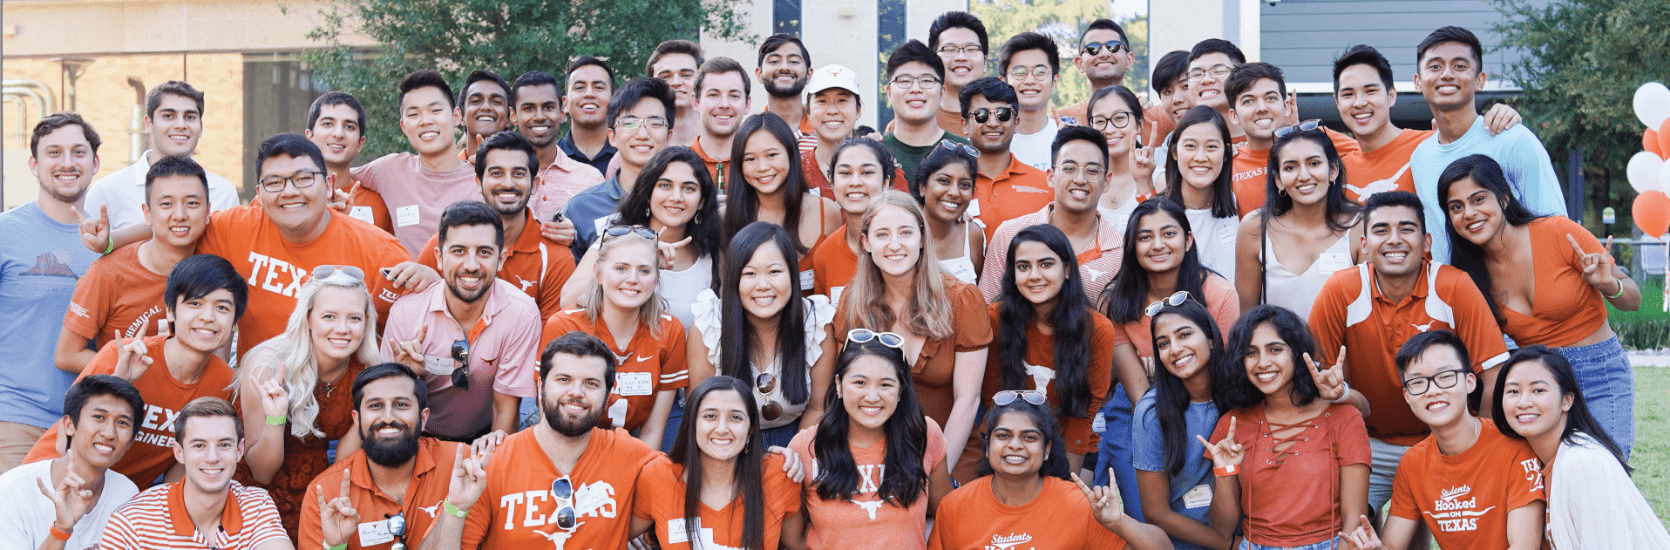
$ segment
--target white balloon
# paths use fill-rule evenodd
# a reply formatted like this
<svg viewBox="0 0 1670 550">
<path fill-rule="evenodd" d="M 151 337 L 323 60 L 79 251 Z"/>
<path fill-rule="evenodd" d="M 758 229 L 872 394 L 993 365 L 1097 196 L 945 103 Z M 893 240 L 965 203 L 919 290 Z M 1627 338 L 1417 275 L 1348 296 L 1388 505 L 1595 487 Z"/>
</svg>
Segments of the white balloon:
<svg viewBox="0 0 1670 550">
<path fill-rule="evenodd" d="M 1658 185 L 1657 190 L 1663 191 L 1670 190 L 1670 162 L 1662 162 L 1658 172 L 1657 181 Z"/>
<path fill-rule="evenodd" d="M 1666 118 L 1670 118 L 1670 89 L 1660 82 L 1649 82 L 1639 87 L 1635 93 L 1633 100 L 1634 111 L 1640 121 L 1644 123 L 1647 128 L 1657 130 Z"/>
<path fill-rule="evenodd" d="M 1633 156 L 1630 160 L 1627 167 L 1627 173 L 1630 185 L 1634 188 L 1637 193 L 1667 189 L 1661 186 L 1661 170 L 1666 163 L 1650 152 L 1642 151 Z"/>
</svg>

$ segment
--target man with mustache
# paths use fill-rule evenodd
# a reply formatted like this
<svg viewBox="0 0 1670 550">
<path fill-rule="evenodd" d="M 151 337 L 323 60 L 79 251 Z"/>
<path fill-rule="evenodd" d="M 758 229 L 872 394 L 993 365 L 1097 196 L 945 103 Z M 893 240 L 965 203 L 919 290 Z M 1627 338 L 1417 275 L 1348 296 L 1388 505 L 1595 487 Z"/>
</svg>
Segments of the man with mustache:
<svg viewBox="0 0 1670 550">
<path fill-rule="evenodd" d="M 304 497 L 298 539 L 303 549 L 332 548 L 358 550 L 401 541 L 411 548 L 447 510 L 444 503 L 453 466 L 464 459 L 465 445 L 420 436 L 430 413 L 427 388 L 417 373 L 399 363 L 386 363 L 362 370 L 353 380 L 354 415 L 363 443 L 360 450 L 340 459 L 312 482 Z M 390 527 L 404 527 L 397 536 Z"/>
<path fill-rule="evenodd" d="M 808 51 L 800 39 L 786 33 L 778 33 L 766 38 L 760 47 L 755 75 L 768 95 L 768 102 L 765 110 L 778 115 L 795 130 L 797 139 L 814 135 L 814 130 L 801 95 L 808 82 L 811 64 Z"/>
</svg>

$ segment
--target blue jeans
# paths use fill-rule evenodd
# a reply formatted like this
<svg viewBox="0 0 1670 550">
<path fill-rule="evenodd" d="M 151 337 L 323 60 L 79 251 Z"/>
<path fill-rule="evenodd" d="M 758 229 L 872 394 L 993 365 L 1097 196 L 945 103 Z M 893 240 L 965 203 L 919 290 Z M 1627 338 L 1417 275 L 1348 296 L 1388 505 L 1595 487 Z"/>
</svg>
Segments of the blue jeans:
<svg viewBox="0 0 1670 550">
<path fill-rule="evenodd" d="M 1330 540 L 1312 544 L 1288 547 L 1265 546 L 1252 543 L 1243 539 L 1238 549 L 1241 550 L 1334 550 L 1344 548 L 1343 542 L 1337 536 Z"/>
<path fill-rule="evenodd" d="M 1144 521 L 1139 496 L 1139 492 L 1130 444 L 1133 421 L 1133 405 L 1121 383 L 1106 401 L 1101 413 L 1105 422 L 1105 431 L 1100 434 L 1100 442 L 1095 470 L 1095 485 L 1104 486 L 1109 483 L 1107 471 L 1112 467 L 1117 477 L 1117 488 L 1123 501 L 1125 513 L 1140 522 Z"/>
<path fill-rule="evenodd" d="M 1618 338 L 1614 336 L 1607 341 L 1580 347 L 1559 348 L 1559 352 L 1570 362 L 1590 413 L 1628 458 L 1635 436 L 1634 415 L 1634 393 L 1633 372 L 1626 354 Z"/>
</svg>

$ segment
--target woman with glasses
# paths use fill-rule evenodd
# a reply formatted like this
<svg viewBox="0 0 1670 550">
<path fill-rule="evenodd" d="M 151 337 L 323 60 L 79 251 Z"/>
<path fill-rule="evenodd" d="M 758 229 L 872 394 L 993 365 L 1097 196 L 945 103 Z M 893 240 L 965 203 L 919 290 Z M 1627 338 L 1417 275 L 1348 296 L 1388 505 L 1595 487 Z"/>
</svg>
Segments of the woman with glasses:
<svg viewBox="0 0 1670 550">
<path fill-rule="evenodd" d="M 1103 217 L 1110 219 L 1122 230 L 1128 222 L 1130 214 L 1138 203 L 1154 194 L 1152 179 L 1154 169 L 1152 149 L 1141 147 L 1138 142 L 1143 133 L 1143 111 L 1141 103 L 1130 89 L 1118 84 L 1099 89 L 1089 98 L 1086 124 L 1101 133 L 1107 139 L 1109 158 L 1107 187 L 1101 197 L 1100 207 Z"/>
<path fill-rule="evenodd" d="M 699 291 L 709 288 L 716 275 L 716 257 L 722 250 L 721 245 L 718 190 L 699 155 L 687 147 L 672 146 L 658 152 L 641 170 L 631 193 L 624 197 L 614 214 L 612 222 L 617 225 L 646 227 L 655 232 L 661 254 L 661 294 L 666 300 L 667 312 L 687 325 L 693 321 L 692 306 Z M 593 291 L 598 282 L 592 275 L 598 259 L 598 247 L 594 245 L 581 259 L 563 291 L 563 307 L 574 307 Z"/>
<path fill-rule="evenodd" d="M 1097 486 L 1109 481 L 1101 476 L 1111 467 L 1116 471 L 1127 513 L 1143 520 L 1130 445 L 1134 405 L 1149 390 L 1154 356 L 1150 320 L 1165 305 L 1179 305 L 1189 298 L 1205 306 L 1218 326 L 1231 326 L 1239 315 L 1239 301 L 1230 282 L 1200 265 L 1189 219 L 1178 204 L 1162 197 L 1142 202 L 1134 210 L 1125 234 L 1121 270 L 1111 282 L 1099 307 L 1114 326 L 1115 346 L 1113 369 L 1120 383 L 1102 409 L 1105 423 L 1096 470 Z"/>
<path fill-rule="evenodd" d="M 943 270 L 964 283 L 977 284 L 986 246 L 985 232 L 973 218 L 965 216 L 975 196 L 975 181 L 979 152 L 971 146 L 947 139 L 942 141 L 925 156 L 911 182 L 910 192 L 924 211 L 931 242 Z"/>
<path fill-rule="evenodd" d="M 743 548 L 757 550 L 776 550 L 784 532 L 802 532 L 804 527 L 798 483 L 784 472 L 785 455 L 768 452 L 761 435 L 761 417 L 747 382 L 728 376 L 717 376 L 696 384 L 685 404 L 686 410 L 671 453 L 650 463 L 639 477 L 633 508 L 633 533 L 653 530 L 661 549 Z"/>
<path fill-rule="evenodd" d="M 332 464 L 327 454 L 332 440 L 339 440 L 335 456 L 345 456 L 359 449 L 361 442 L 351 414 L 355 407 L 350 387 L 356 375 L 366 367 L 382 363 L 377 343 L 377 314 L 360 268 L 325 265 L 314 270 L 311 277 L 298 291 L 296 308 L 290 314 L 284 333 L 254 346 L 242 360 L 232 392 L 242 411 L 247 452 L 237 477 L 243 482 L 266 488 L 272 496 L 288 532 L 296 534 L 303 497 L 310 482 Z M 289 411 L 275 423 L 262 406 L 271 389 L 280 389 Z"/>
<path fill-rule="evenodd" d="M 1233 277 L 1236 273 L 1236 246 L 1240 225 L 1240 220 L 1232 184 L 1234 150 L 1227 121 L 1215 110 L 1208 107 L 1195 107 L 1186 113 L 1178 123 L 1169 143 L 1165 166 L 1167 185 L 1166 198 L 1184 207 L 1194 232 L 1193 236 L 1202 265 L 1224 277 Z"/>
<path fill-rule="evenodd" d="M 616 370 L 616 381 L 603 417 L 599 419 L 600 428 L 624 427 L 652 448 L 661 449 L 664 431 L 677 389 L 687 386 L 687 356 L 684 325 L 666 312 L 661 293 L 657 232 L 641 226 L 614 225 L 602 231 L 596 249 L 597 259 L 591 273 L 596 283 L 577 309 L 562 310 L 546 321 L 540 340 L 547 343 L 574 330 L 598 337 L 620 360 Z"/>
<path fill-rule="evenodd" d="M 1642 303 L 1642 292 L 1634 280 L 1619 267 L 1610 252 L 1586 228 L 1561 215 L 1538 216 L 1527 209 L 1513 191 L 1502 167 L 1486 155 L 1473 155 L 1456 160 L 1439 176 L 1438 195 L 1442 199 L 1451 250 L 1450 258 L 1440 258 L 1467 273 L 1481 291 L 1503 332 L 1521 346 L 1544 345 L 1555 349 L 1570 362 L 1591 412 L 1628 458 L 1634 441 L 1634 373 L 1619 339 L 1608 324 L 1608 305 L 1623 311 L 1636 311 Z"/>
<path fill-rule="evenodd" d="M 835 381 L 824 398 L 830 406 L 815 428 L 801 431 L 790 444 L 802 463 L 815 465 L 803 483 L 802 497 L 809 524 L 799 532 L 784 531 L 785 546 L 815 550 L 865 549 L 870 548 L 923 549 L 927 534 L 927 515 L 952 488 L 946 460 L 947 442 L 937 422 L 923 415 L 905 356 L 906 337 L 895 333 L 853 328 L 835 365 Z"/>
<path fill-rule="evenodd" d="M 1345 197 L 1346 170 L 1328 134 L 1319 126 L 1308 124 L 1278 128 L 1269 156 L 1265 196 L 1270 197 L 1263 206 L 1252 211 L 1241 221 L 1237 243 L 1236 282 L 1243 311 L 1265 302 L 1288 309 L 1307 320 L 1316 297 L 1333 272 L 1355 265 L 1361 247 L 1352 245 L 1361 242 L 1363 231 L 1359 214 L 1362 208 Z"/>
<path fill-rule="evenodd" d="M 1027 548 L 1076 549 L 1116 549 L 1128 546 L 1140 549 L 1171 549 L 1163 531 L 1126 515 L 1113 491 L 1107 487 L 1089 488 L 1073 472 L 1057 420 L 1044 393 L 1036 390 L 1005 390 L 996 393 L 985 421 L 984 454 L 979 466 L 979 477 L 947 495 L 937 510 L 934 529 L 927 547 L 937 550 L 989 547 L 1001 542 L 1019 542 Z"/>
<path fill-rule="evenodd" d="M 803 174 L 794 133 L 778 115 L 766 111 L 746 118 L 736 133 L 731 150 L 722 235 L 734 236 L 750 223 L 763 220 L 790 229 L 797 255 L 804 258 L 816 244 L 840 224 L 841 211 L 832 200 L 821 197 L 808 188 Z M 803 291 L 812 288 L 812 273 L 808 270 L 796 275 Z"/>
<path fill-rule="evenodd" d="M 897 185 L 895 170 L 887 169 L 895 164 L 894 154 L 877 140 L 858 138 L 844 141 L 833 153 L 827 188 L 832 190 L 834 200 L 844 215 L 844 224 L 831 235 L 838 238 L 824 238 L 806 258 L 809 270 L 814 273 L 813 292 L 826 296 L 833 302 L 838 301 L 841 293 L 849 283 L 856 270 L 862 217 L 873 200 L 880 196 L 881 192 Z"/>
<path fill-rule="evenodd" d="M 719 374 L 753 383 L 749 401 L 760 405 L 758 424 L 767 446 L 786 446 L 799 430 L 814 427 L 825 410 L 821 396 L 827 391 L 832 375 L 837 341 L 830 331 L 836 309 L 824 295 L 803 296 L 794 279 L 798 266 L 789 232 L 776 224 L 755 221 L 732 238 L 720 280 L 720 294 L 705 289 L 695 303 L 695 324 L 690 328 L 688 351 L 690 380 L 694 385 Z"/>
<path fill-rule="evenodd" d="M 1213 399 L 1212 388 L 1217 365 L 1229 358 L 1216 322 L 1202 304 L 1190 298 L 1177 305 L 1164 304 L 1150 319 L 1154 357 L 1158 366 L 1153 373 L 1153 386 L 1136 404 L 1130 446 L 1145 520 L 1165 531 L 1176 548 L 1183 550 L 1217 550 L 1231 547 L 1231 537 L 1214 529 L 1209 513 L 1214 485 L 1211 460 L 1204 455 L 1206 449 L 1196 438 L 1210 436 L 1223 413 Z"/>
<path fill-rule="evenodd" d="M 859 328 L 890 331 L 903 336 L 902 350 L 909 369 L 914 394 L 920 395 L 923 412 L 944 428 L 950 465 L 955 465 L 973 428 L 992 334 L 985 303 L 977 288 L 943 273 L 925 228 L 927 223 L 915 200 L 903 193 L 886 190 L 862 218 L 859 270 L 841 299 L 835 320 L 835 335 Z"/>
<path fill-rule="evenodd" d="M 1334 403 L 1324 399 L 1314 379 L 1320 370 L 1310 359 L 1316 352 L 1314 339 L 1299 316 L 1278 306 L 1262 305 L 1251 310 L 1233 326 L 1227 348 L 1241 357 L 1240 361 L 1221 361 L 1214 380 L 1214 394 L 1221 407 L 1229 411 L 1218 423 L 1210 439 L 1198 438 L 1212 458 L 1215 478 L 1210 514 L 1213 528 L 1227 538 L 1241 520 L 1242 536 L 1236 547 L 1242 550 L 1290 549 L 1317 550 L 1340 548 L 1338 533 L 1356 531 L 1366 515 L 1370 456 L 1369 440 L 1361 413 L 1348 403 Z"/>
</svg>

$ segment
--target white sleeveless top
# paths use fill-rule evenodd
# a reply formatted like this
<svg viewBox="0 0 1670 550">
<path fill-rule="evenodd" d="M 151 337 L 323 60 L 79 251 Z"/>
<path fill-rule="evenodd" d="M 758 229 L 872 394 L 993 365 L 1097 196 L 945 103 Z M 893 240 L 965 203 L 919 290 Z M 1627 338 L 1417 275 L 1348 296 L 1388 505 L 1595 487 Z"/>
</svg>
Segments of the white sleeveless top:
<svg viewBox="0 0 1670 550">
<path fill-rule="evenodd" d="M 1353 266 L 1348 239 L 1349 231 L 1342 235 L 1318 256 L 1316 260 L 1302 273 L 1294 274 L 1276 258 L 1273 241 L 1266 230 L 1260 256 L 1264 266 L 1264 291 L 1265 303 L 1283 307 L 1292 311 L 1302 319 L 1308 319 L 1315 300 L 1327 279 L 1335 272 Z"/>
<path fill-rule="evenodd" d="M 774 421 L 761 420 L 761 429 L 769 429 L 798 423 L 808 403 L 813 399 L 822 399 L 822 396 L 811 395 L 811 369 L 822 356 L 822 343 L 828 336 L 827 329 L 833 321 L 837 309 L 826 296 L 813 294 L 804 297 L 805 333 L 805 377 L 809 395 L 807 401 L 797 404 L 791 403 L 783 394 L 783 385 L 779 383 L 770 394 L 761 393 L 752 379 L 744 381 L 754 389 L 754 395 L 757 405 L 763 408 L 768 402 L 778 402 L 783 408 L 783 414 Z M 721 334 L 722 326 L 720 298 L 710 289 L 704 289 L 697 295 L 692 306 L 694 325 L 701 331 L 703 344 L 707 346 L 707 358 L 717 372 L 721 367 Z M 762 368 L 753 364 L 752 375 L 757 376 L 762 373 L 769 372 L 781 379 L 780 359 Z"/>
<path fill-rule="evenodd" d="M 694 318 L 693 305 L 699 293 L 711 287 L 712 279 L 712 260 L 710 256 L 700 256 L 691 266 L 682 271 L 660 270 L 660 292 L 667 305 L 666 312 L 676 318 L 686 327 L 690 326 Z"/>
<path fill-rule="evenodd" d="M 943 271 L 968 284 L 977 284 L 977 275 L 976 267 L 971 259 L 968 234 L 974 224 L 971 220 L 964 223 L 963 248 L 962 254 L 959 258 L 943 259 L 939 261 Z"/>
</svg>

